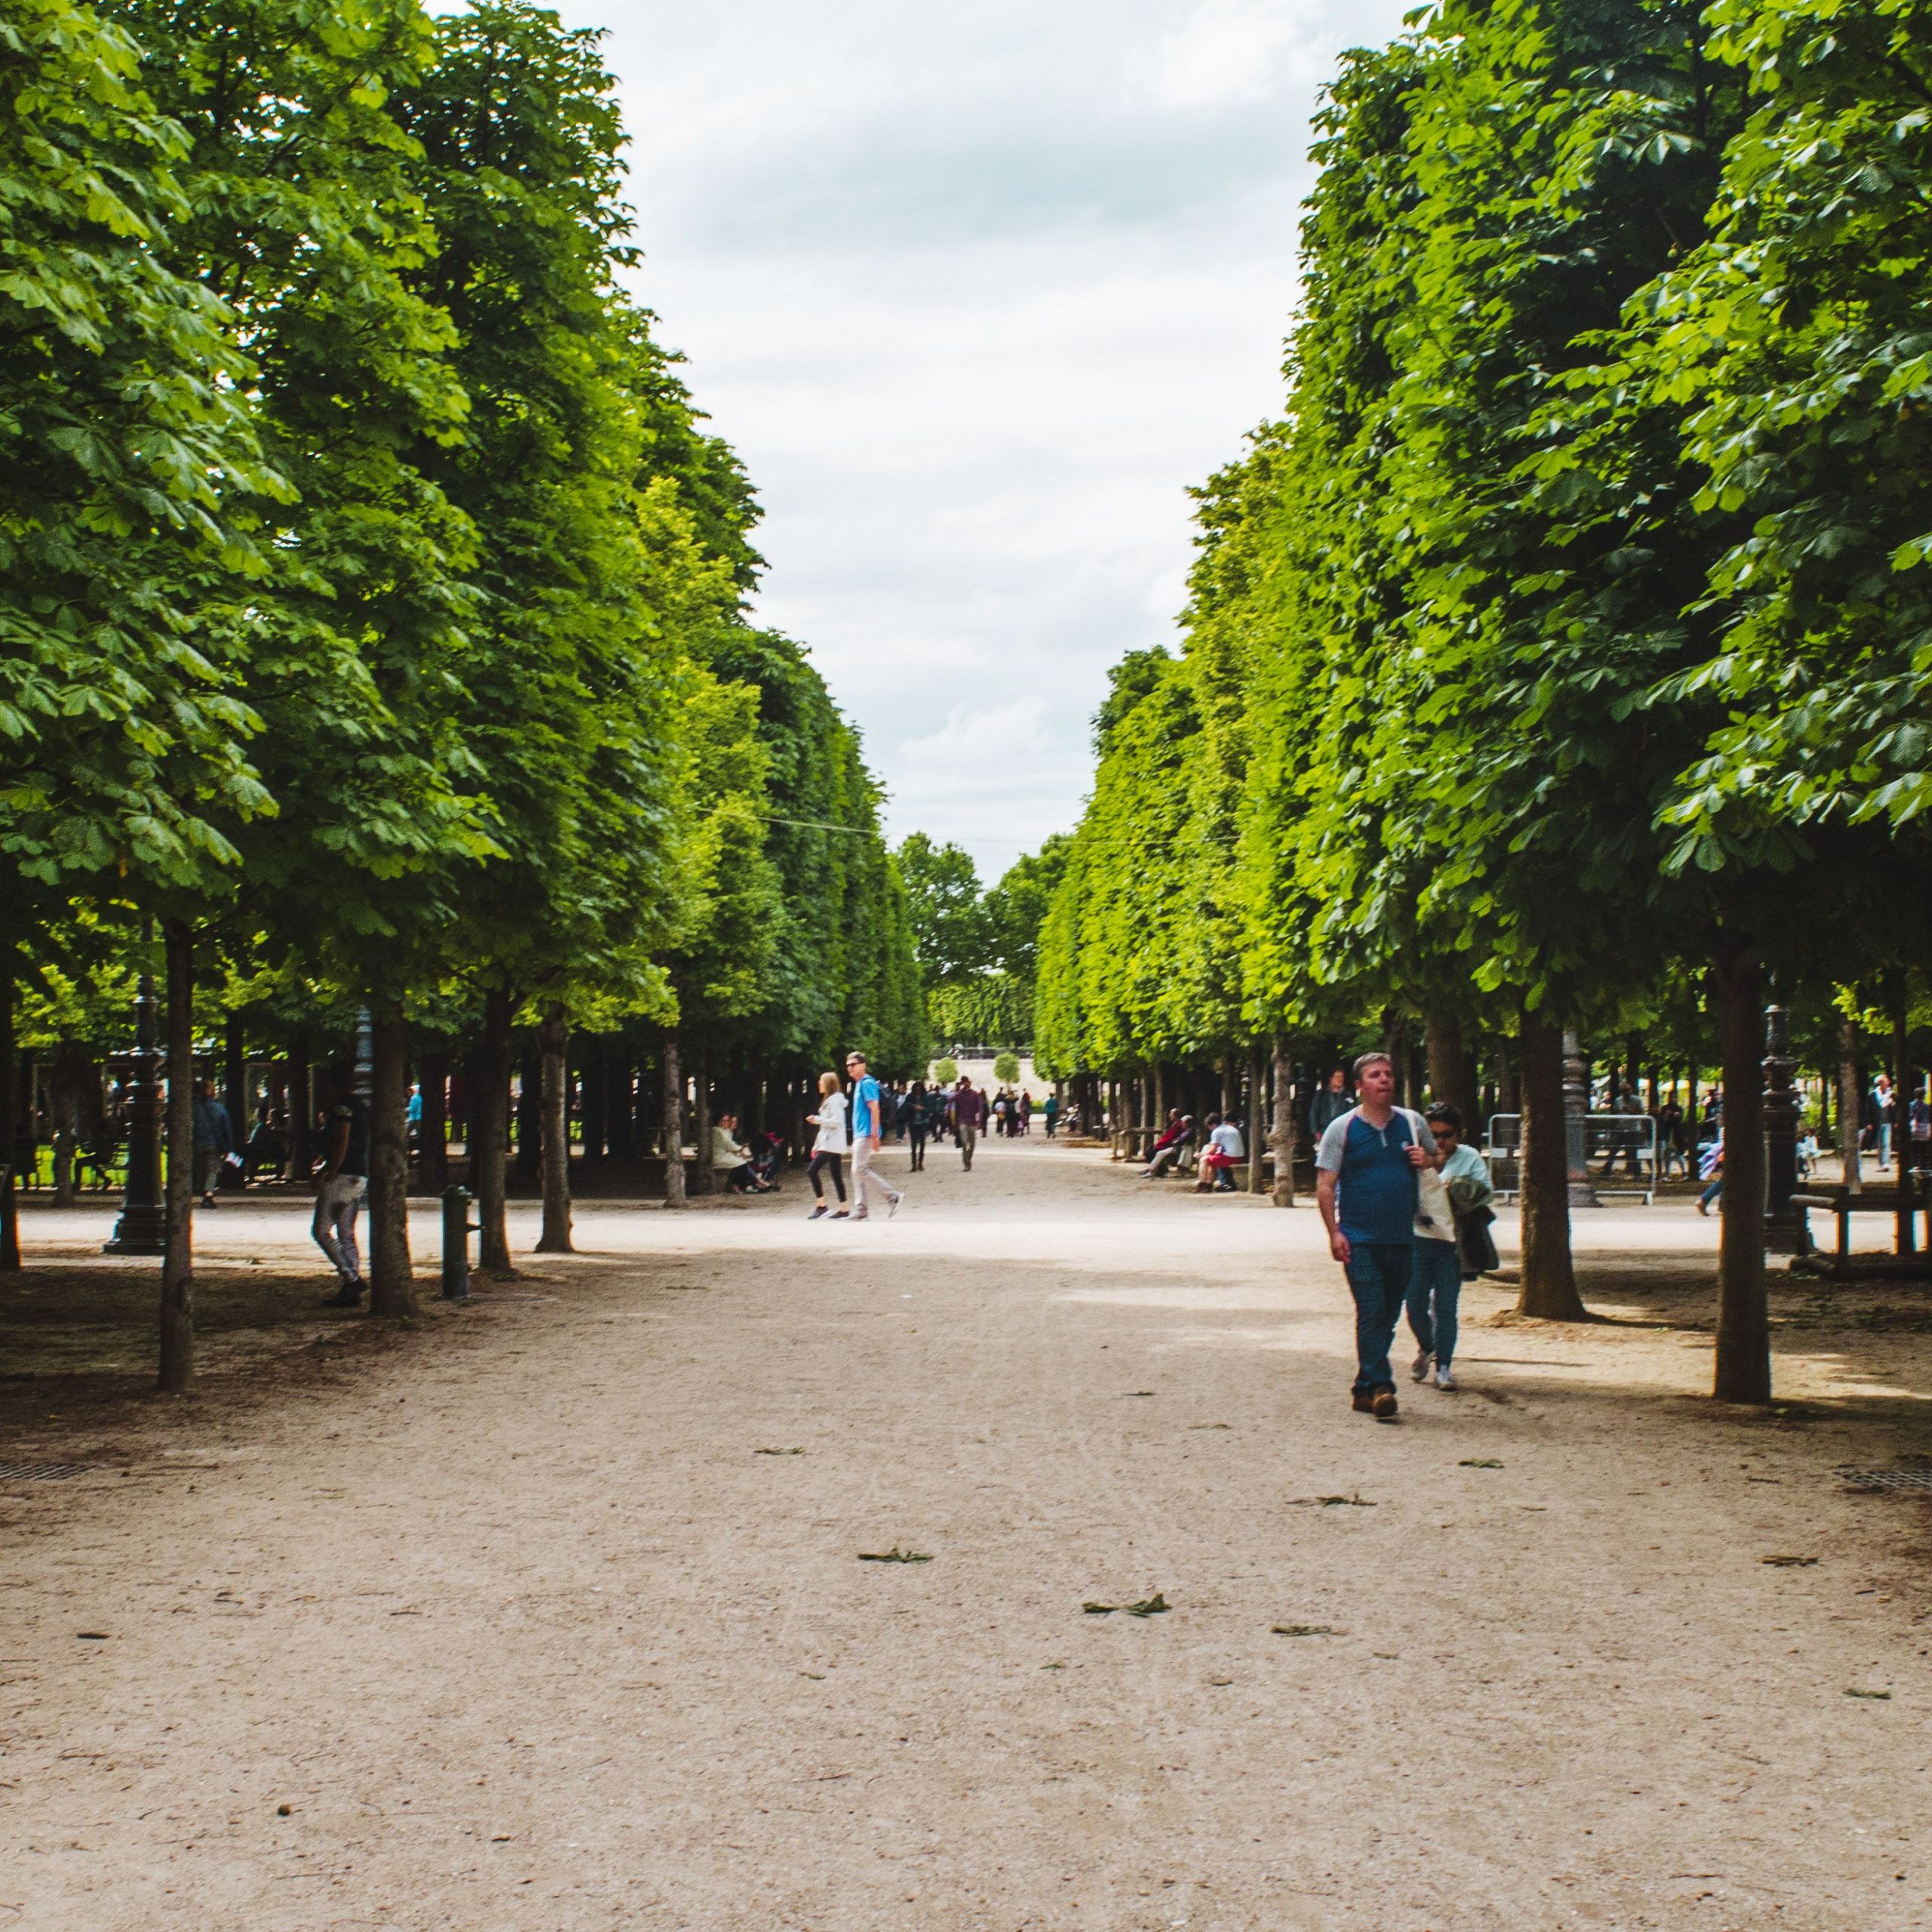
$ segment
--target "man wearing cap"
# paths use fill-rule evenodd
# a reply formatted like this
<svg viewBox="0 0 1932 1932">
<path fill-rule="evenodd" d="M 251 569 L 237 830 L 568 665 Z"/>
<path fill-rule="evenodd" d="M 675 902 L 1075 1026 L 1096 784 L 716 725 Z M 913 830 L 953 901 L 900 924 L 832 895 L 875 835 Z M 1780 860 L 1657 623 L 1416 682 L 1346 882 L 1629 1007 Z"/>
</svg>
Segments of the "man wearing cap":
<svg viewBox="0 0 1932 1932">
<path fill-rule="evenodd" d="M 892 1189 L 874 1169 L 881 1140 L 883 1116 L 881 1091 L 878 1081 L 869 1074 L 866 1057 L 855 1051 L 848 1055 L 847 1072 L 853 1083 L 851 1109 L 853 1208 L 851 1219 L 859 1221 L 869 1217 L 871 1193 L 875 1189 L 884 1196 L 889 1217 L 903 1201 L 903 1194 Z"/>
</svg>

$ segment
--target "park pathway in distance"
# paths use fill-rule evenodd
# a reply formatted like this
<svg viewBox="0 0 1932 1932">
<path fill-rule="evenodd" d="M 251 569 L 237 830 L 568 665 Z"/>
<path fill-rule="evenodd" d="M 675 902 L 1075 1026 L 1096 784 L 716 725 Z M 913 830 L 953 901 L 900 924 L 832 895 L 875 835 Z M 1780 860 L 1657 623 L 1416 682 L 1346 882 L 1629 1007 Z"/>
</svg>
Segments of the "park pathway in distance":
<svg viewBox="0 0 1932 1932">
<path fill-rule="evenodd" d="M 1707 1338 L 1665 1330 L 1469 1327 L 1462 1395 L 1404 1389 L 1399 1428 L 1350 1414 L 1347 1303 L 1312 1212 L 1143 1185 L 1092 1150 L 989 1143 L 969 1177 L 940 1148 L 896 1220 L 810 1225 L 798 1183 L 771 1201 L 579 1209 L 580 1257 L 534 1263 L 509 1300 L 447 1315 L 346 1376 L 245 1407 L 211 1400 L 131 1475 L 8 1510 L 2 1923 L 49 1932 L 869 1929 L 1390 1932 L 1932 1926 L 1932 1852 L 1922 1812 L 1929 1670 L 1916 1506 L 1846 1500 L 1829 1472 L 1879 1439 L 1850 1409 L 1804 1427 L 1710 1411 Z M 208 1241 L 300 1252 L 295 1204 L 208 1217 Z M 1694 1216 L 1630 1211 L 1633 1238 L 1695 1247 Z M 1838 1367 L 1792 1355 L 1780 1377 L 1825 1386 Z"/>
</svg>

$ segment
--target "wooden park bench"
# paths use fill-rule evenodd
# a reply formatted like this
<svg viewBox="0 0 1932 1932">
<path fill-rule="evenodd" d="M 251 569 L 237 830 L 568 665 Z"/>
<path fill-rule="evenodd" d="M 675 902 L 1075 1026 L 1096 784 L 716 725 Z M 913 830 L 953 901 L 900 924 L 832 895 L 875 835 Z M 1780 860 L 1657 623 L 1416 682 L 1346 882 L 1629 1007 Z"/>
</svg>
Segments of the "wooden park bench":
<svg viewBox="0 0 1932 1932">
<path fill-rule="evenodd" d="M 1800 1217 L 1800 1254 L 1813 1253 L 1807 1219 L 1811 1211 L 1831 1212 L 1836 1221 L 1836 1247 L 1829 1265 L 1832 1273 L 1848 1273 L 1856 1269 L 1875 1273 L 1932 1272 L 1932 1206 L 1925 1184 L 1910 1171 L 1903 1171 L 1898 1186 L 1854 1189 L 1842 1185 L 1826 1188 L 1810 1187 L 1793 1194 L 1790 1198 Z M 1898 1253 L 1889 1257 L 1853 1255 L 1850 1244 L 1851 1217 L 1860 1213 L 1888 1214 L 1898 1223 L 1903 1237 Z M 1924 1239 L 1914 1254 L 1912 1219 L 1923 1212 L 1927 1216 Z"/>
</svg>

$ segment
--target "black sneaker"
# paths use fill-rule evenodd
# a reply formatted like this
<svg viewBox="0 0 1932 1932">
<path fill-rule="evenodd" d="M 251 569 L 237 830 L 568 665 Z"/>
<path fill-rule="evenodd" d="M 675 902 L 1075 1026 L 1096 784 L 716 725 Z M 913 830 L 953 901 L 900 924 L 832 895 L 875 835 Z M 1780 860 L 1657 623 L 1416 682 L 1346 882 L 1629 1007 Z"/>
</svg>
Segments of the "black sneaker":
<svg viewBox="0 0 1932 1932">
<path fill-rule="evenodd" d="M 322 1306 L 326 1307 L 352 1308 L 360 1306 L 364 1285 L 359 1280 L 353 1283 L 345 1284 L 334 1296 L 325 1298 Z"/>
</svg>

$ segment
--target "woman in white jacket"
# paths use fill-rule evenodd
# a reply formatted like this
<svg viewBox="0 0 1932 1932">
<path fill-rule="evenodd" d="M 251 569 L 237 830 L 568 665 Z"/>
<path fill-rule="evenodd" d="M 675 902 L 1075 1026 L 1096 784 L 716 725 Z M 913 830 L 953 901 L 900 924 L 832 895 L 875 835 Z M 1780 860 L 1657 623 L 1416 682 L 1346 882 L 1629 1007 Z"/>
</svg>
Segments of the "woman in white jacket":
<svg viewBox="0 0 1932 1932">
<path fill-rule="evenodd" d="M 823 1218 L 828 1212 L 821 1176 L 829 1171 L 840 1205 L 833 1218 L 849 1218 L 841 1164 L 849 1146 L 848 1105 L 836 1072 L 827 1072 L 820 1077 L 821 1098 L 819 1112 L 807 1119 L 818 1129 L 808 1174 L 817 1201 L 809 1219 Z"/>
</svg>

